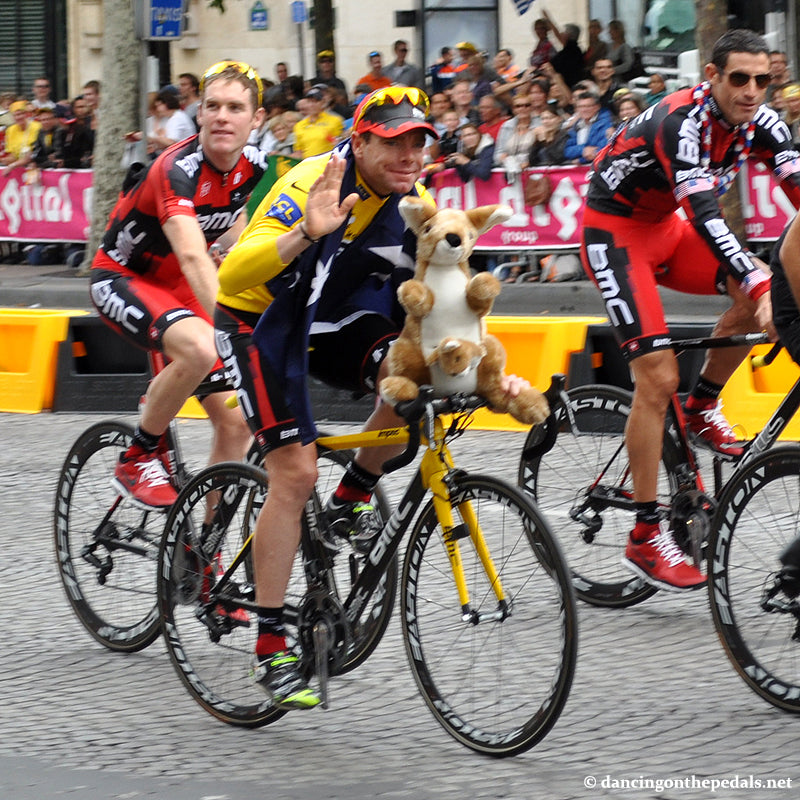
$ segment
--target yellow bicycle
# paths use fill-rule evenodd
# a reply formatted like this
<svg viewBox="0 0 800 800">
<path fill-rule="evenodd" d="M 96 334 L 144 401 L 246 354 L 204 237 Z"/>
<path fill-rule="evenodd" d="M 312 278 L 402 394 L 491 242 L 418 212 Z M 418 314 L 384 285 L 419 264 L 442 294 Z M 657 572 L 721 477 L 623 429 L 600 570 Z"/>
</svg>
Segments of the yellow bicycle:
<svg viewBox="0 0 800 800">
<path fill-rule="evenodd" d="M 569 572 L 552 532 L 532 501 L 513 485 L 483 474 L 471 474 L 455 467 L 447 442 L 464 433 L 474 410 L 486 402 L 472 395 L 434 399 L 427 390 L 417 400 L 397 407 L 408 427 L 318 439 L 320 479 L 305 508 L 299 552 L 286 599 L 286 614 L 293 647 L 301 656 L 309 677 L 316 676 L 326 706 L 329 679 L 361 664 L 376 647 L 388 624 L 397 590 L 397 550 L 406 531 L 411 528 L 400 580 L 402 633 L 411 669 L 428 708 L 449 734 L 470 749 L 494 756 L 510 756 L 528 749 L 545 736 L 560 715 L 571 687 L 577 652 L 577 617 Z M 256 637 L 254 620 L 255 604 L 250 548 L 253 526 L 270 486 L 265 471 L 241 462 L 209 466 L 186 485 L 168 515 L 159 557 L 158 599 L 165 641 L 173 663 L 190 694 L 207 711 L 231 725 L 258 726 L 272 722 L 286 712 L 274 706 L 248 674 Z M 405 452 L 384 466 L 390 472 L 412 461 L 422 441 L 425 453 L 404 494 L 391 513 L 382 497 L 377 501 L 383 529 L 365 555 L 342 543 L 333 551 L 321 511 L 350 457 L 350 448 L 407 442 Z M 213 520 L 207 520 L 208 495 L 215 499 Z"/>
</svg>

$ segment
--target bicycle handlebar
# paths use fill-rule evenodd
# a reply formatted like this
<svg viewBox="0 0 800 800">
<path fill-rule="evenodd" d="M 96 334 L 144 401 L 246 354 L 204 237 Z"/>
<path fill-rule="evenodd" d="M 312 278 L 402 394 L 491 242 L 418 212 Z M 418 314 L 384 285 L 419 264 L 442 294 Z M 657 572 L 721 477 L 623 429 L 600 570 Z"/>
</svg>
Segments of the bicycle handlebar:
<svg viewBox="0 0 800 800">
<path fill-rule="evenodd" d="M 455 394 L 440 398 L 433 398 L 433 387 L 426 385 L 420 387 L 419 395 L 415 399 L 398 403 L 394 408 L 395 412 L 408 423 L 409 437 L 407 445 L 403 452 L 385 462 L 382 467 L 384 473 L 389 473 L 410 464 L 416 456 L 421 442 L 421 424 L 424 418 L 426 425 L 426 438 L 430 441 L 433 436 L 433 424 L 436 417 L 445 414 L 452 414 L 475 410 L 488 405 L 485 399 L 477 395 Z M 550 385 L 544 394 L 551 409 L 558 400 L 565 386 L 566 378 L 563 374 L 553 374 Z"/>
<path fill-rule="evenodd" d="M 744 346 L 750 346 L 769 343 L 769 336 L 763 332 L 753 333 L 737 334 L 721 337 L 696 337 L 680 339 L 674 339 L 669 336 L 659 338 L 661 343 L 678 350 L 718 348 Z"/>
</svg>

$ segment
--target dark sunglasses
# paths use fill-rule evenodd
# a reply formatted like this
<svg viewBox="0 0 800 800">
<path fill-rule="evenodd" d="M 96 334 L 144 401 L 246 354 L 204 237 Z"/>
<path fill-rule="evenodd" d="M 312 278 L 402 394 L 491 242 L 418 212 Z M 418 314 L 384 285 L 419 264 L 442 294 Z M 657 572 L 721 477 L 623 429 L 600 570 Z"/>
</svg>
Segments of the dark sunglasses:
<svg viewBox="0 0 800 800">
<path fill-rule="evenodd" d="M 759 89 L 766 89 L 772 80 L 771 74 L 767 73 L 752 75 L 742 72 L 734 71 L 727 73 L 728 79 L 731 85 L 738 88 L 742 88 L 750 83 L 751 79 L 755 79 L 756 84 Z"/>
</svg>

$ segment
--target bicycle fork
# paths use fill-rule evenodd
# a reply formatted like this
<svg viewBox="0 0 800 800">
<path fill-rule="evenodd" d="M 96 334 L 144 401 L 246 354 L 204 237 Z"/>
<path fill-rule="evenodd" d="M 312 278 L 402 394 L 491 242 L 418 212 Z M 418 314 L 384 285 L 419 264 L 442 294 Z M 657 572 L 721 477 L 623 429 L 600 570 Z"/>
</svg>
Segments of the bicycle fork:
<svg viewBox="0 0 800 800">
<path fill-rule="evenodd" d="M 463 501 L 457 504 L 458 511 L 463 523 L 455 524 L 452 496 L 456 488 L 452 479 L 456 474 L 447 452 L 443 448 L 440 459 L 424 459 L 421 467 L 426 485 L 430 488 L 437 517 L 443 532 L 444 543 L 450 563 L 459 597 L 462 621 L 475 625 L 488 621 L 501 621 L 510 616 L 511 611 L 471 501 Z M 497 609 L 492 612 L 479 612 L 471 607 L 469 590 L 464 570 L 459 541 L 469 538 L 483 567 L 488 581 L 497 599 Z"/>
</svg>

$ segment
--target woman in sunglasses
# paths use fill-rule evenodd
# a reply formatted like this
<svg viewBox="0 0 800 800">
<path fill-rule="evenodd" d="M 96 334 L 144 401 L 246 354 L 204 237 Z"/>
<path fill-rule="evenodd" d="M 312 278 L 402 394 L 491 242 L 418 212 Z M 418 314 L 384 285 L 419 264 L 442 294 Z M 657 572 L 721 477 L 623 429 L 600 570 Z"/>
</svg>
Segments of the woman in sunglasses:
<svg viewBox="0 0 800 800">
<path fill-rule="evenodd" d="M 683 557 L 667 521 L 661 519 L 655 502 L 661 439 L 651 433 L 663 428 L 666 409 L 680 381 L 675 354 L 662 339 L 668 331 L 657 284 L 693 294 L 729 293 L 733 304 L 717 321 L 715 336 L 766 329 L 773 334 L 769 278 L 727 227 L 718 201 L 748 157 L 763 161 L 775 175 L 796 208 L 800 205 L 800 160 L 785 124 L 776 112 L 763 104 L 770 80 L 768 47 L 763 38 L 748 30 L 730 30 L 716 42 L 700 85 L 670 94 L 619 130 L 593 162 L 586 204 L 581 255 L 585 269 L 601 291 L 607 311 L 634 378 L 635 390 L 626 434 L 637 513 L 625 554 L 625 565 L 647 582 L 674 591 L 697 588 L 705 583 L 706 575 Z M 734 348 L 711 350 L 685 407 L 688 430 L 696 442 L 730 459 L 743 452 L 718 404 L 719 392 L 746 353 Z"/>
</svg>

